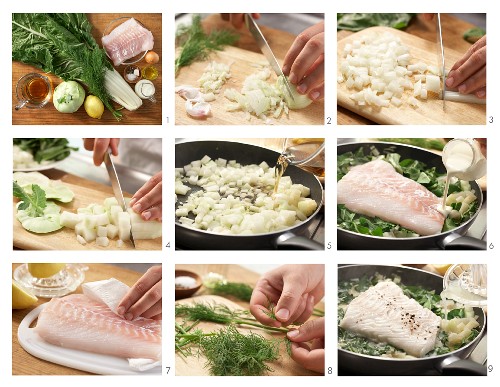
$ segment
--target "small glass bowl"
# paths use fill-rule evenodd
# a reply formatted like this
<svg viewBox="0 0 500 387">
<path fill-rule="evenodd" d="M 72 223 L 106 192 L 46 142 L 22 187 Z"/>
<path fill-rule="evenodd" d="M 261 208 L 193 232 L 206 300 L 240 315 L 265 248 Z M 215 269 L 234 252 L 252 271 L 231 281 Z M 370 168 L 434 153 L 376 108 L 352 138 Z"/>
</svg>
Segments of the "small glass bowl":
<svg viewBox="0 0 500 387">
<path fill-rule="evenodd" d="M 133 84 L 138 82 L 141 78 L 141 70 L 138 66 L 131 64 L 133 65 L 128 65 L 125 67 L 123 75 L 125 80 L 129 83 Z M 135 77 L 134 79 L 130 79 L 129 76 L 131 76 L 134 75 Z"/>
</svg>

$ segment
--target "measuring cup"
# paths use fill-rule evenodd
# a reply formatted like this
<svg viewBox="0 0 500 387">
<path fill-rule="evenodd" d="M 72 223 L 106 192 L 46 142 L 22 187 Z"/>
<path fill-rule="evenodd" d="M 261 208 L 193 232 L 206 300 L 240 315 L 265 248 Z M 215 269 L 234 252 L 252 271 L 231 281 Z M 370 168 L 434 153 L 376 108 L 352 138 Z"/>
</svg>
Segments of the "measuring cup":
<svg viewBox="0 0 500 387">
<path fill-rule="evenodd" d="M 283 141 L 283 149 L 282 153 L 289 165 L 294 165 L 302 169 L 312 173 L 319 177 L 324 176 L 325 166 L 325 145 L 324 138 L 285 138 Z"/>
<path fill-rule="evenodd" d="M 19 110 L 24 107 L 35 109 L 43 108 L 50 100 L 52 92 L 52 87 L 49 78 L 43 75 L 36 73 L 29 73 L 19 79 L 16 86 L 16 95 L 19 103 L 15 106 L 15 110 Z M 41 95 L 33 95 L 31 88 L 34 82 L 39 82 L 42 81 L 46 88 L 46 94 Z"/>
<path fill-rule="evenodd" d="M 486 160 L 481 151 L 480 144 L 475 140 L 471 138 L 455 138 L 447 143 L 443 150 L 442 160 L 449 174 L 463 180 L 470 181 L 479 179 L 486 174 Z"/>
<path fill-rule="evenodd" d="M 154 96 L 155 92 L 155 87 L 153 83 L 151 81 L 147 80 L 140 80 L 135 86 L 135 91 L 138 96 L 142 99 L 147 99 L 154 103 L 156 103 L 157 102 Z"/>
</svg>

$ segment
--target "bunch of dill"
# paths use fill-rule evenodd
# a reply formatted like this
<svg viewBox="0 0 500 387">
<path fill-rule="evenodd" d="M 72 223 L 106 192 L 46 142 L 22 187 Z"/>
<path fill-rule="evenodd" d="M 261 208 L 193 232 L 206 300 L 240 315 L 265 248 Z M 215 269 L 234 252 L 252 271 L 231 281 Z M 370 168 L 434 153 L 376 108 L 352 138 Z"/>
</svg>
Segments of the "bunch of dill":
<svg viewBox="0 0 500 387">
<path fill-rule="evenodd" d="M 207 360 L 205 367 L 209 368 L 211 374 L 219 376 L 258 376 L 273 370 L 265 363 L 277 360 L 279 356 L 279 350 L 280 340 L 269 340 L 255 333 L 250 333 L 246 335 L 239 332 L 234 326 L 231 325 L 219 330 L 214 335 L 201 337 L 199 343 L 201 350 Z"/>
<path fill-rule="evenodd" d="M 211 52 L 218 50 L 222 50 L 224 46 L 234 44 L 240 37 L 230 30 L 218 30 L 212 31 L 208 34 L 203 31 L 200 15 L 193 15 L 191 25 L 180 25 L 177 30 L 176 35 L 177 43 L 180 47 L 180 52 L 175 61 L 175 71 L 176 77 L 181 67 L 188 66 L 193 62 L 199 60 L 205 60 Z"/>
</svg>

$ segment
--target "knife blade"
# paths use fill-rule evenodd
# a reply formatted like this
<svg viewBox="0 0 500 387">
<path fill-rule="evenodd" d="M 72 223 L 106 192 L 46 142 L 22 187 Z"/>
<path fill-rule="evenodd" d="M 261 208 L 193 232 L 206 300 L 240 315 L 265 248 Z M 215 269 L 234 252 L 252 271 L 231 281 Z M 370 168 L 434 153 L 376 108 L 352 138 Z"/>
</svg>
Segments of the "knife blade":
<svg viewBox="0 0 500 387">
<path fill-rule="evenodd" d="M 436 18 L 436 37 L 437 41 L 438 59 L 438 67 L 441 71 L 442 91 L 443 111 L 445 111 L 445 103 L 446 83 L 445 85 L 446 77 L 445 61 L 444 52 L 444 48 L 442 36 L 442 26 L 441 22 L 440 13 L 437 13 Z"/>
<path fill-rule="evenodd" d="M 292 100 L 294 101 L 293 95 L 292 91 L 291 86 L 287 78 L 283 73 L 282 69 L 277 60 L 259 27 L 251 15 L 252 14 L 245 14 L 245 23 L 250 32 L 256 41 L 259 48 L 264 55 L 275 72 L 278 76 L 282 76 L 284 81 L 285 86 Z"/>
<path fill-rule="evenodd" d="M 110 179 L 113 192 L 119 204 L 126 213 L 127 210 L 127 205 L 124 199 L 123 193 L 114 164 L 111 157 L 111 149 L 108 149 L 104 156 L 104 162 Z M 130 223 L 130 239 L 134 248 L 136 247 L 132 232 L 132 226 Z"/>
</svg>

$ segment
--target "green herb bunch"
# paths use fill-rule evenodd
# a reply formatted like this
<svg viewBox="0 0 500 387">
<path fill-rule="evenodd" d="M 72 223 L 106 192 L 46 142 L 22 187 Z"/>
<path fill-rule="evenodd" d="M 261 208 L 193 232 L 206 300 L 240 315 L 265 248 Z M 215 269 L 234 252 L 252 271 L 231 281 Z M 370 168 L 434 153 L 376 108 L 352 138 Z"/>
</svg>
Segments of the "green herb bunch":
<svg viewBox="0 0 500 387">
<path fill-rule="evenodd" d="M 181 67 L 187 66 L 196 61 L 205 60 L 211 52 L 223 50 L 224 46 L 234 44 L 240 37 L 230 30 L 220 30 L 212 31 L 208 34 L 204 32 L 201 22 L 201 15 L 193 15 L 191 25 L 180 25 L 176 33 L 177 43 L 180 47 L 180 52 L 178 56 L 175 60 L 175 74 L 177 75 Z"/>
</svg>

